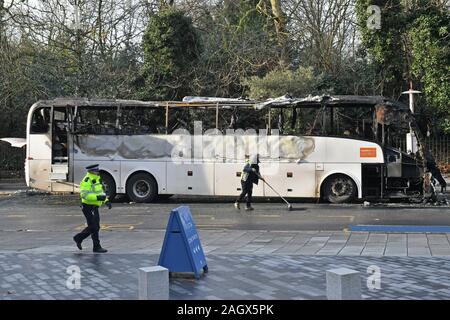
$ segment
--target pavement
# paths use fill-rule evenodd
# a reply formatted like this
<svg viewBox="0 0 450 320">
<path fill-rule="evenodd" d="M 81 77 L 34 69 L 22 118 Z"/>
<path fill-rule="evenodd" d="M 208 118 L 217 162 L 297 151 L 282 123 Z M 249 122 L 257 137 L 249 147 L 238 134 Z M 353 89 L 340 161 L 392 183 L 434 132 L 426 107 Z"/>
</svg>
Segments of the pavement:
<svg viewBox="0 0 450 320">
<path fill-rule="evenodd" d="M 359 271 L 361 275 L 362 299 L 397 299 L 420 300 L 450 299 L 450 262 L 449 258 L 369 257 L 303 256 L 281 255 L 277 256 L 236 254 L 226 255 L 208 254 L 207 259 L 209 271 L 198 280 L 190 278 L 171 278 L 169 286 L 171 300 L 230 300 L 279 300 L 326 299 L 326 270 L 342 267 L 350 268 Z M 138 268 L 157 264 L 158 255 L 140 254 L 110 254 L 70 253 L 47 254 L 3 253 L 0 256 L 0 299 L 9 300 L 28 299 L 32 300 L 91 299 L 138 299 Z M 81 276 L 78 289 L 66 284 L 72 283 L 70 269 L 79 266 Z M 371 285 L 370 271 L 379 268 L 380 272 L 380 285 Z"/>
<path fill-rule="evenodd" d="M 203 228 L 198 230 L 203 249 L 206 254 L 228 255 L 235 254 L 268 255 L 346 256 L 403 257 L 450 257 L 450 234 L 400 233 L 354 232 L 332 231 L 277 231 L 255 230 L 208 230 Z M 71 232 L 63 231 L 54 231 L 50 232 L 40 231 L 0 232 L 0 253 L 9 253 L 14 252 L 39 254 L 58 253 L 72 253 L 78 251 L 72 239 L 77 230 Z M 104 247 L 110 250 L 111 254 L 159 254 L 164 240 L 165 230 L 130 231 L 109 229 L 104 225 L 100 235 Z M 92 245 L 87 239 L 83 244 L 89 252 Z"/>
<path fill-rule="evenodd" d="M 170 299 L 178 300 L 191 299 L 209 300 L 226 299 L 244 300 L 301 299 L 326 299 L 326 270 L 343 267 L 360 271 L 363 299 L 450 299 L 450 233 L 432 231 L 434 226 L 450 226 L 450 207 L 402 203 L 390 204 L 370 204 L 330 205 L 304 201 L 294 203 L 295 211 L 284 211 L 282 203 L 260 200 L 256 203 L 254 212 L 236 211 L 227 199 L 198 199 L 175 197 L 166 202 L 151 204 L 131 204 L 124 201 L 115 203 L 111 212 L 102 208 L 102 229 L 100 235 L 103 246 L 110 250 L 107 254 L 92 254 L 90 239 L 84 241 L 82 251 L 77 250 L 71 237 L 84 226 L 76 195 L 45 195 L 19 191 L 0 195 L 0 299 L 8 300 L 27 299 L 137 299 L 138 287 L 138 268 L 156 265 L 162 245 L 169 213 L 172 208 L 181 205 L 190 205 L 210 271 L 199 280 L 187 276 L 170 278 Z M 370 232 L 350 231 L 353 225 L 397 225 L 429 227 L 430 232 Z M 81 271 L 80 288 L 71 288 L 69 284 L 71 277 L 70 269 L 76 267 Z M 371 270 L 380 270 L 379 286 L 373 286 Z"/>
<path fill-rule="evenodd" d="M 363 299 L 450 299 L 450 246 L 448 234 L 392 234 L 388 233 L 301 231 L 289 232 L 222 230 L 200 230 L 199 234 L 210 271 L 199 280 L 187 276 L 170 278 L 170 299 L 177 300 L 224 300 L 326 299 L 326 270 L 343 267 L 360 271 Z M 0 258 L 0 299 L 8 300 L 99 299 L 138 299 L 138 268 L 157 265 L 164 234 L 163 230 L 145 231 L 101 231 L 102 245 L 110 250 L 107 254 L 92 254 L 90 239 L 84 242 L 82 251 L 76 249 L 69 232 L 2 232 Z M 75 267 L 80 269 L 80 288 L 70 288 L 67 284 L 71 277 L 70 268 Z M 370 270 L 380 270 L 379 286 L 372 286 Z"/>
</svg>

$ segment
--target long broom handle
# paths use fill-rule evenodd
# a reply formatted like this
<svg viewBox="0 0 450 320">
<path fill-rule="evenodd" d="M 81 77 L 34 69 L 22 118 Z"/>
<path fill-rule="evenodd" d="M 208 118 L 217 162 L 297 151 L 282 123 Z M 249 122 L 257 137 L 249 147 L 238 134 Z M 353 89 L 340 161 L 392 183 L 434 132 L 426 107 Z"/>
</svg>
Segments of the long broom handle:
<svg viewBox="0 0 450 320">
<path fill-rule="evenodd" d="M 266 179 L 262 179 L 264 183 L 266 183 L 274 192 L 288 204 L 290 203 L 285 199 L 266 181 L 264 180 Z M 261 176 L 258 177 L 262 178 Z"/>
</svg>

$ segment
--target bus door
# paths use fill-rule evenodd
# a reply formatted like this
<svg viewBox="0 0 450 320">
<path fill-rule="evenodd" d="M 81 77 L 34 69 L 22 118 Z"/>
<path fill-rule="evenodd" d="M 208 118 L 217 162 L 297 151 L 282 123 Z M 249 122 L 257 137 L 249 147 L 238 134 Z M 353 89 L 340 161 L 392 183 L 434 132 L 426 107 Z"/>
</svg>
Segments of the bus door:
<svg viewBox="0 0 450 320">
<path fill-rule="evenodd" d="M 49 177 L 51 169 L 51 134 L 50 123 L 51 107 L 39 107 L 34 109 L 30 119 L 28 136 L 27 139 L 27 168 L 26 168 L 29 186 L 40 189 L 46 190 L 50 190 Z"/>
<path fill-rule="evenodd" d="M 70 143 L 72 139 L 69 139 L 70 133 L 70 127 L 72 124 L 71 108 L 67 107 L 52 107 L 51 112 L 51 163 L 50 182 L 60 182 L 62 183 L 71 181 L 71 176 L 69 170 Z M 67 190 L 67 184 L 63 191 L 74 191 L 72 190 Z M 56 192 L 60 190 L 52 190 Z"/>
</svg>

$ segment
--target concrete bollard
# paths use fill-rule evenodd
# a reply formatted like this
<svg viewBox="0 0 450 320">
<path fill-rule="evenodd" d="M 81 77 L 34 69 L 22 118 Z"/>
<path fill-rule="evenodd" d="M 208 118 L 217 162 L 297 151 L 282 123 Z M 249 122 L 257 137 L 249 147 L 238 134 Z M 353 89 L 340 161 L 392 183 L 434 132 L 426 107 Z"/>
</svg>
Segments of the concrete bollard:
<svg viewBox="0 0 450 320">
<path fill-rule="evenodd" d="M 360 272 L 346 268 L 336 268 L 338 269 L 326 270 L 327 296 L 328 300 L 361 300 L 361 283 Z"/>
<path fill-rule="evenodd" d="M 154 266 L 152 267 L 139 268 L 138 273 L 138 280 L 139 300 L 169 300 L 169 274 L 168 269 L 160 266 Z"/>
</svg>

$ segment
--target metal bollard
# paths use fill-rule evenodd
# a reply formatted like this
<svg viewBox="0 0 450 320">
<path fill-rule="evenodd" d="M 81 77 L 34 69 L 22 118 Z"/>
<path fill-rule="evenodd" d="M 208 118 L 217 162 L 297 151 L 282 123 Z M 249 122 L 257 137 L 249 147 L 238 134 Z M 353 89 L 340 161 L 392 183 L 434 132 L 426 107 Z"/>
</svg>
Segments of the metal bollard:
<svg viewBox="0 0 450 320">
<path fill-rule="evenodd" d="M 361 300 L 361 283 L 360 272 L 346 268 L 338 268 L 326 271 L 327 295 L 328 300 Z"/>
<path fill-rule="evenodd" d="M 138 273 L 138 282 L 139 300 L 169 300 L 169 274 L 168 269 L 160 266 L 154 266 L 152 267 L 139 268 Z"/>
</svg>

